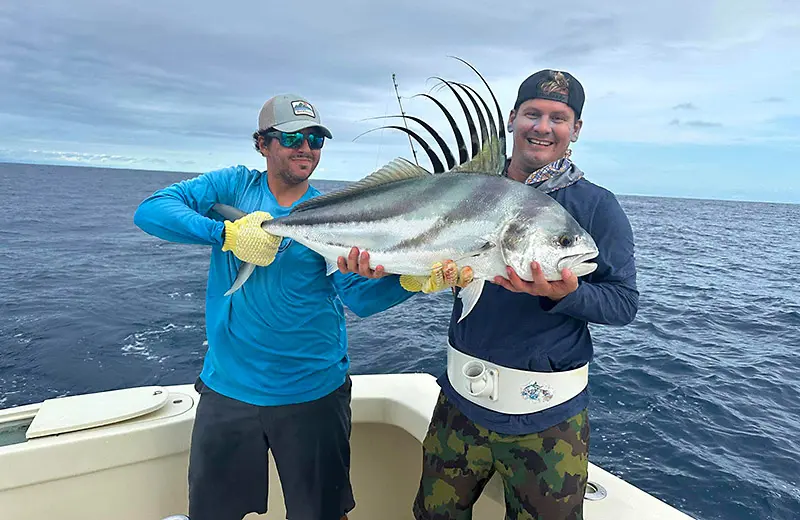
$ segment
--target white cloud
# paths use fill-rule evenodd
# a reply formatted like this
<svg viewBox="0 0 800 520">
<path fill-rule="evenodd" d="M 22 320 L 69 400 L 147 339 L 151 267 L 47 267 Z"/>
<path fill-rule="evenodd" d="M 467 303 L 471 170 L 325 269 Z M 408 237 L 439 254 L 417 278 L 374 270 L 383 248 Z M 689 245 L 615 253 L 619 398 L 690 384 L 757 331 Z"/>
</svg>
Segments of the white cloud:
<svg viewBox="0 0 800 520">
<path fill-rule="evenodd" d="M 325 148 L 323 174 L 338 178 L 360 178 L 378 161 L 409 153 L 407 136 L 398 132 L 371 133 L 351 142 L 356 135 L 383 122 L 361 120 L 398 112 L 390 75 L 396 72 L 405 110 L 447 129 L 439 110 L 427 100 L 407 98 L 434 86 L 430 75 L 465 81 L 485 92 L 469 69 L 446 56 L 455 54 L 475 64 L 490 82 L 507 116 L 521 79 L 544 66 L 570 70 L 584 83 L 588 95 L 580 144 L 611 148 L 621 143 L 717 145 L 775 143 L 796 147 L 800 141 L 800 62 L 787 58 L 800 47 L 800 8 L 794 1 L 641 2 L 630 0 L 607 4 L 586 0 L 572 2 L 569 9 L 552 9 L 523 0 L 499 9 L 493 3 L 417 2 L 392 5 L 366 1 L 298 6 L 251 0 L 232 5 L 202 0 L 123 2 L 6 0 L 0 7 L 0 75 L 11 80 L 0 82 L 0 141 L 9 151 L 1 157 L 120 165 L 139 164 L 168 169 L 192 168 L 199 171 L 234 163 L 263 167 L 250 142 L 257 111 L 267 96 L 289 90 L 309 96 L 333 128 L 335 139 Z M 448 92 L 438 94 L 461 120 L 460 110 Z"/>
</svg>

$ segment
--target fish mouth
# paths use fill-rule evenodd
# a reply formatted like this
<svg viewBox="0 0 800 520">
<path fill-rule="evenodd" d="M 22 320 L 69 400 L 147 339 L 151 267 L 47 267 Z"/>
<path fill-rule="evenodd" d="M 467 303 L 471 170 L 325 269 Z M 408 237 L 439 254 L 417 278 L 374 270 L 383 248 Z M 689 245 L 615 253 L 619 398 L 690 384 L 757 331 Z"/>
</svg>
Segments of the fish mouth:
<svg viewBox="0 0 800 520">
<path fill-rule="evenodd" d="M 598 267 L 596 263 L 587 261 L 598 257 L 598 252 L 591 252 L 567 256 L 561 259 L 557 264 L 559 271 L 565 268 L 570 269 L 574 275 L 578 277 L 587 275 L 595 271 Z"/>
</svg>

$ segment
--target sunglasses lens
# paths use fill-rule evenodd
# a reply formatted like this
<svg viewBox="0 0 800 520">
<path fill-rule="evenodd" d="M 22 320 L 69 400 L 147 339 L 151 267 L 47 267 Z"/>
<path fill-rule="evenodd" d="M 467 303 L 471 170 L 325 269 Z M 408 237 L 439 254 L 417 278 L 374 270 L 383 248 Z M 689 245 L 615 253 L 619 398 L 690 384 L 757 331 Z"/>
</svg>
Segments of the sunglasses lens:
<svg viewBox="0 0 800 520">
<path fill-rule="evenodd" d="M 292 148 L 299 148 L 301 145 L 304 138 L 303 134 L 299 132 L 292 133 L 288 133 L 282 132 L 280 138 L 281 145 L 285 147 Z"/>
<path fill-rule="evenodd" d="M 319 136 L 312 133 L 308 135 L 308 141 L 310 149 L 322 149 L 324 142 L 324 136 Z"/>
<path fill-rule="evenodd" d="M 306 138 L 301 131 L 292 133 L 281 132 L 273 135 L 279 137 L 281 145 L 288 148 L 292 148 L 296 149 L 301 147 L 304 139 L 308 139 L 309 148 L 313 150 L 317 150 L 322 148 L 324 143 L 324 136 L 322 136 L 311 133 Z"/>
</svg>

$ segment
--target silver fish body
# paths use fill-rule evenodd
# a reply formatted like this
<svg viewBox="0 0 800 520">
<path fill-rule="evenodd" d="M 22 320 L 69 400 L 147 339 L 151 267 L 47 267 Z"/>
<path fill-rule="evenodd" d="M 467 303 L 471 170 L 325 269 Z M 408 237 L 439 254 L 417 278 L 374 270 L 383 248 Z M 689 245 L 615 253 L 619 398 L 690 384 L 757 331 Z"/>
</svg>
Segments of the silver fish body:
<svg viewBox="0 0 800 520">
<path fill-rule="evenodd" d="M 333 264 L 340 255 L 346 257 L 352 247 L 369 251 L 371 268 L 382 265 L 387 273 L 418 275 L 428 275 L 434 263 L 452 259 L 461 266 L 470 265 L 476 279 L 492 279 L 496 276 L 506 276 L 506 265 L 512 266 L 523 279 L 532 280 L 530 261 L 539 262 L 548 281 L 561 279 L 560 270 L 565 267 L 577 269 L 582 275 L 594 266 L 582 262 L 597 255 L 597 250 L 593 240 L 557 202 L 547 195 L 530 187 L 501 176 L 475 173 L 445 173 L 437 175 L 427 175 L 380 185 L 352 195 L 321 201 L 308 207 L 301 206 L 288 216 L 265 222 L 262 227 L 271 234 L 290 238 L 317 252 Z"/>
</svg>

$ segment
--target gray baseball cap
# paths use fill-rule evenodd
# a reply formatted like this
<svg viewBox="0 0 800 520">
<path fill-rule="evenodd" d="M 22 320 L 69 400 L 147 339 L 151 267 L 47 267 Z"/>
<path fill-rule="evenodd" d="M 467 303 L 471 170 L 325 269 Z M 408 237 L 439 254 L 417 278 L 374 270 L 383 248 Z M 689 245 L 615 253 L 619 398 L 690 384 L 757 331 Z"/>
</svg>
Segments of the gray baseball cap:
<svg viewBox="0 0 800 520">
<path fill-rule="evenodd" d="M 314 126 L 321 128 L 326 137 L 333 138 L 330 130 L 321 123 L 318 111 L 309 101 L 300 96 L 292 94 L 279 94 L 266 101 L 260 111 L 258 119 L 258 131 L 270 128 L 286 132 L 293 132 Z"/>
</svg>

